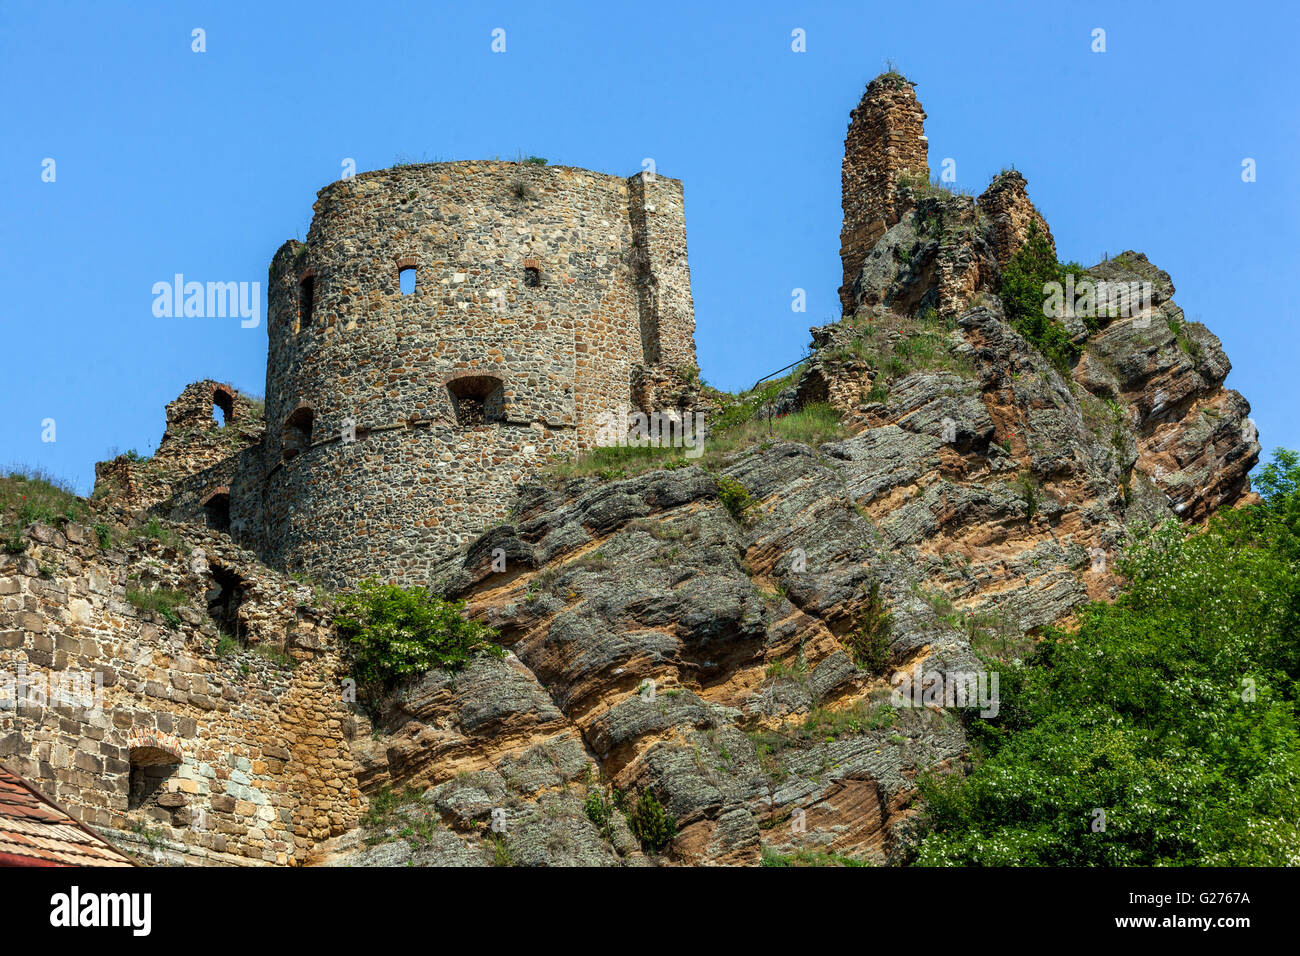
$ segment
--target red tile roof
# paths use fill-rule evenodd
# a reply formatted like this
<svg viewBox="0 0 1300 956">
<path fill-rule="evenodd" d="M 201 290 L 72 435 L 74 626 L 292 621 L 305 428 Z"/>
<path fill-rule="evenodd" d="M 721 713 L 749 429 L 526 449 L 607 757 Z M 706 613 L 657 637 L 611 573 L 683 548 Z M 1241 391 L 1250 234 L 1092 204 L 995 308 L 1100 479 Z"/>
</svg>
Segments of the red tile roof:
<svg viewBox="0 0 1300 956">
<path fill-rule="evenodd" d="M 133 866 L 133 862 L 115 849 L 105 840 L 45 797 L 23 778 L 0 766 L 0 866 Z"/>
</svg>

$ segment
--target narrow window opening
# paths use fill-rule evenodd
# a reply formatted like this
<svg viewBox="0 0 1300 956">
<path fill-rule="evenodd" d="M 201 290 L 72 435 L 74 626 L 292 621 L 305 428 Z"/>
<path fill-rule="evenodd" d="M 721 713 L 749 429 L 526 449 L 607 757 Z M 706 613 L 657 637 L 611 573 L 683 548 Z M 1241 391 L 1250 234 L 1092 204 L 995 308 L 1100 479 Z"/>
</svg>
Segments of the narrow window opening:
<svg viewBox="0 0 1300 956">
<path fill-rule="evenodd" d="M 524 283 L 526 287 L 536 287 L 540 286 L 541 277 L 539 268 L 530 266 L 524 268 Z"/>
<path fill-rule="evenodd" d="M 300 328 L 309 328 L 313 319 L 314 297 L 314 276 L 309 274 L 301 279 L 300 284 L 299 310 L 300 314 Z"/>
<path fill-rule="evenodd" d="M 287 461 L 311 447 L 314 415 L 311 409 L 304 405 L 297 408 L 285 420 L 282 438 L 282 458 Z"/>
<path fill-rule="evenodd" d="M 399 269 L 399 286 L 402 295 L 413 295 L 416 289 L 417 271 L 416 267 L 408 266 Z"/>
<path fill-rule="evenodd" d="M 209 615 L 216 624 L 220 633 L 241 640 L 239 620 L 239 611 L 243 601 L 245 592 L 245 582 L 236 573 L 216 564 L 211 564 L 210 568 L 216 587 L 207 593 L 207 607 Z"/>
</svg>

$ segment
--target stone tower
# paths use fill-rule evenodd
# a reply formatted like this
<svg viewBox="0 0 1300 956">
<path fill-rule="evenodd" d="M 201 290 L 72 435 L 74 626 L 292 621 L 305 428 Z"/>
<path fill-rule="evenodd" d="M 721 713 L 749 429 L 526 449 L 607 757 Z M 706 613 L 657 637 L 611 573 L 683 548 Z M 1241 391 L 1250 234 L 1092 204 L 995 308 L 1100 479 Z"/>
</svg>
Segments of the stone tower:
<svg viewBox="0 0 1300 956">
<path fill-rule="evenodd" d="M 844 313 L 853 312 L 853 286 L 868 252 L 889 227 L 897 223 L 905 209 L 901 207 L 896 192 L 897 181 L 904 171 L 928 179 L 928 142 L 922 126 L 926 115 L 914 93 L 914 84 L 892 70 L 872 80 L 851 116 L 842 167 L 842 209 L 841 255 L 844 281 L 839 291 Z"/>
<path fill-rule="evenodd" d="M 337 182 L 320 191 L 306 243 L 287 241 L 275 255 L 270 268 L 266 421 L 262 474 L 237 480 L 230 490 L 232 516 L 272 565 L 341 585 L 373 573 L 387 580 L 416 581 L 450 549 L 504 516 L 518 481 L 552 456 L 592 447 L 601 422 L 628 409 L 633 378 L 649 367 L 695 367 L 694 322 L 686 248 L 682 184 L 676 180 L 639 174 L 630 180 L 574 168 L 501 162 L 458 162 L 396 167 Z M 403 293 L 402 273 L 411 271 L 415 289 Z"/>
</svg>

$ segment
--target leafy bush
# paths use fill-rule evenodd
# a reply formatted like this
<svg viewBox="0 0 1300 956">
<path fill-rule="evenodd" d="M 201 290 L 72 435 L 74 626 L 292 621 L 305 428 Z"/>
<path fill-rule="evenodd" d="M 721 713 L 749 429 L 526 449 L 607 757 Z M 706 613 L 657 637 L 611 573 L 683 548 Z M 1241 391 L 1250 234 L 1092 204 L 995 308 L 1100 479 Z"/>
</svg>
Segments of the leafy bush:
<svg viewBox="0 0 1300 956">
<path fill-rule="evenodd" d="M 630 830 L 647 852 L 657 853 L 676 836 L 676 820 L 671 816 L 648 788 L 643 788 L 630 811 L 626 815 Z"/>
<path fill-rule="evenodd" d="M 1279 452 L 1258 482 L 1265 504 L 1219 512 L 1204 529 L 1188 529 L 1171 522 L 1130 545 L 1118 567 L 1129 583 L 1114 605 L 1097 603 L 1080 610 L 1075 633 L 1049 630 L 1025 665 L 1000 667 L 999 714 L 988 721 L 965 715 L 977 760 L 969 777 L 927 775 L 920 782 L 930 827 L 916 854 L 920 864 L 991 865 L 1294 865 L 1300 862 L 1300 723 L 1297 707 L 1300 673 L 1300 537 L 1296 518 L 1300 468 L 1292 452 Z"/>
<path fill-rule="evenodd" d="M 615 791 L 613 797 L 607 796 L 604 790 L 598 787 L 591 787 L 588 791 L 584 804 L 584 810 L 589 820 L 601 831 L 602 835 L 608 836 L 610 823 L 619 803 L 619 794 Z"/>
<path fill-rule="evenodd" d="M 724 476 L 718 476 L 716 480 L 719 498 L 728 511 L 735 520 L 743 524 L 750 520 L 750 511 L 759 504 L 742 482 Z"/>
<path fill-rule="evenodd" d="M 341 596 L 334 621 L 340 635 L 350 644 L 357 678 L 368 684 L 390 686 L 401 679 L 437 668 L 458 669 L 476 652 L 481 649 L 499 657 L 505 652 L 489 640 L 496 633 L 486 626 L 463 617 L 464 602 L 444 600 L 421 589 L 382 584 L 372 577 L 360 583 L 356 592 Z"/>
</svg>

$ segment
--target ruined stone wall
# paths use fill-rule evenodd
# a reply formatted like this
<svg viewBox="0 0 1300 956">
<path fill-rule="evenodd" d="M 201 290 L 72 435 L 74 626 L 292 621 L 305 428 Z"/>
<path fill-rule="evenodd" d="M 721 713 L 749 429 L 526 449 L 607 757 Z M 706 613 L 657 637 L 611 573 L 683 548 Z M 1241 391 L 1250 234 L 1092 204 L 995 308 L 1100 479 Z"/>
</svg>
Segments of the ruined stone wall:
<svg viewBox="0 0 1300 956">
<path fill-rule="evenodd" d="M 155 507 L 170 497 L 178 485 L 200 473 L 207 473 L 209 485 L 228 484 L 234 475 L 235 459 L 244 451 L 260 444 L 264 432 L 261 404 L 227 385 L 209 379 L 189 385 L 174 401 L 167 405 L 165 430 L 157 451 L 147 459 L 121 454 L 111 461 L 96 463 L 95 496 L 118 506 L 133 509 Z"/>
<path fill-rule="evenodd" d="M 644 348 L 647 364 L 663 363 L 673 368 L 697 367 L 694 340 L 695 327 L 686 241 L 683 188 L 680 181 L 642 173 L 630 180 L 630 218 L 633 229 L 634 257 L 640 295 Z"/>
<path fill-rule="evenodd" d="M 473 161 L 404 167 L 364 174 L 321 190 L 306 244 L 287 242 L 273 259 L 269 288 L 266 479 L 261 498 L 268 562 L 342 586 L 372 572 L 394 581 L 421 582 L 438 555 L 504 515 L 516 483 L 551 456 L 590 446 L 601 416 L 627 405 L 633 367 L 650 359 L 695 364 L 681 184 L 661 177 L 649 184 L 571 168 Z M 415 292 L 401 293 L 399 271 L 416 269 Z M 310 418 L 310 437 L 300 426 Z"/>
<path fill-rule="evenodd" d="M 840 294 L 845 315 L 854 311 L 853 286 L 867 254 L 888 228 L 898 222 L 905 209 L 895 187 L 901 174 L 906 171 L 928 180 L 928 142 L 924 134 L 925 113 L 915 95 L 912 84 L 897 73 L 885 73 L 871 82 L 851 115 L 842 167 L 842 195 L 843 221 L 841 240 L 843 279 Z"/>
<path fill-rule="evenodd" d="M 1031 223 L 1036 224 L 1055 252 L 1055 244 L 1047 223 L 1027 196 L 1025 177 L 1016 170 L 1001 172 L 978 199 L 978 207 L 988 224 L 989 239 L 1000 267 L 1008 262 L 1028 236 Z"/>
<path fill-rule="evenodd" d="M 346 731 L 353 719 L 341 691 L 342 675 L 331 631 L 311 605 L 310 592 L 288 584 L 217 533 L 192 527 L 180 552 L 147 537 L 120 549 L 101 550 L 89 528 L 69 523 L 62 531 L 35 524 L 22 554 L 0 556 L 0 702 L 0 759 L 84 822 L 107 832 L 119 846 L 151 861 L 224 864 L 289 864 L 302 862 L 311 844 L 354 826 L 361 804 Z M 178 589 L 190 598 L 171 617 L 136 609 L 127 599 L 127 589 Z M 80 692 L 97 678 L 101 688 L 98 704 Z M 14 699 L 19 673 L 28 687 L 20 707 Z M 43 700 L 32 688 L 46 688 Z"/>
</svg>

